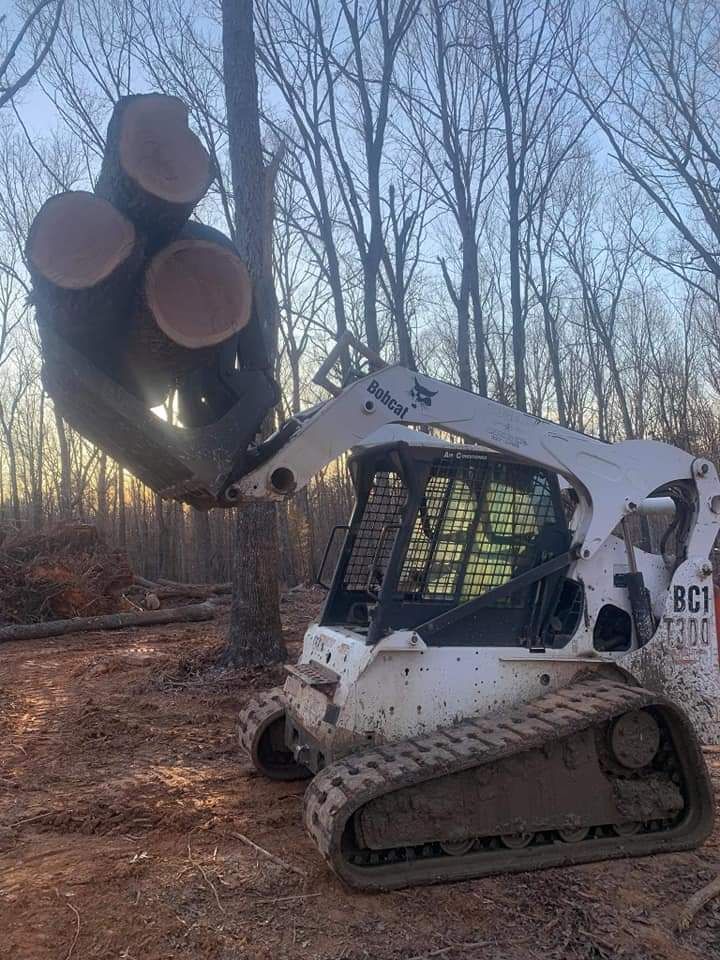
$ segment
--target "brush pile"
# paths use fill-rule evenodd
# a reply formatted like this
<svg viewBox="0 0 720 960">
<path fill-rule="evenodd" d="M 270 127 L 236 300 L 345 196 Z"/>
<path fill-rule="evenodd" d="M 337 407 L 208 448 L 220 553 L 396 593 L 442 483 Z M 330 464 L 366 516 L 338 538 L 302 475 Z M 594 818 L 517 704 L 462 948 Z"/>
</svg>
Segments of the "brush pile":
<svg viewBox="0 0 720 960">
<path fill-rule="evenodd" d="M 100 615 L 119 612 L 128 609 L 124 594 L 133 585 L 133 575 L 124 552 L 108 548 L 93 525 L 77 522 L 70 522 L 55 525 L 46 531 L 27 534 L 10 533 L 0 543 L 0 625 L 37 623 L 43 621 Z"/>
</svg>

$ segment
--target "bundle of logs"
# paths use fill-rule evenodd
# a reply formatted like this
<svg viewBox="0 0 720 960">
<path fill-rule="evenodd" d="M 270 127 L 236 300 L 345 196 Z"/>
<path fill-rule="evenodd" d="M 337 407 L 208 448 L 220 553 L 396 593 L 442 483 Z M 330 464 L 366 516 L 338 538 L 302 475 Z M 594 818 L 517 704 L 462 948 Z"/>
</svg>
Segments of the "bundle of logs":
<svg viewBox="0 0 720 960">
<path fill-rule="evenodd" d="M 252 295 L 249 273 L 230 240 L 219 231 L 188 219 L 215 177 L 210 157 L 199 139 L 189 128 L 187 107 L 179 98 L 154 93 L 124 97 L 116 105 L 109 124 L 103 162 L 94 193 L 73 190 L 51 197 L 38 212 L 27 238 L 26 257 L 33 280 L 33 297 L 40 329 L 51 328 L 128 391 L 152 407 L 164 402 L 179 379 L 212 364 L 224 345 L 232 342 L 249 321 Z"/>
</svg>

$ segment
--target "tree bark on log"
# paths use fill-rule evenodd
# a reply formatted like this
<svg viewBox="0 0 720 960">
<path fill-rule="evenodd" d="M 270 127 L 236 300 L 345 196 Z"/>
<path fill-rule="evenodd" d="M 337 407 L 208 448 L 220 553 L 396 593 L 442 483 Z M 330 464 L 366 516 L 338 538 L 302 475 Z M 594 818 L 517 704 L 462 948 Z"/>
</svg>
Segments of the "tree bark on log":
<svg viewBox="0 0 720 960">
<path fill-rule="evenodd" d="M 253 307 L 264 335 L 266 351 L 273 351 L 276 337 L 277 307 L 272 274 L 272 179 L 264 165 L 261 141 L 252 0 L 222 0 L 223 70 L 233 193 L 236 245 L 249 270 L 253 285 Z M 275 504 L 258 502 L 238 509 L 234 548 L 233 601 L 225 662 L 241 665 L 276 663 L 286 658 L 279 607 L 278 542 Z"/>
<path fill-rule="evenodd" d="M 153 406 L 162 402 L 179 379 L 212 363 L 217 350 L 246 326 L 250 316 L 252 289 L 249 273 L 231 241 L 215 230 L 198 223 L 184 225 L 177 239 L 163 248 L 148 262 L 142 290 L 118 355 L 117 378 L 126 388 Z"/>
<path fill-rule="evenodd" d="M 47 323 L 75 348 L 96 360 L 109 357 L 122 338 L 143 264 L 143 246 L 132 223 L 105 200 L 85 191 L 71 191 L 52 196 L 42 207 L 31 226 L 26 245 L 26 256 L 33 282 L 33 293 L 41 329 Z"/>
<path fill-rule="evenodd" d="M 23 624 L 0 628 L 0 642 L 18 641 L 56 637 L 75 633 L 161 625 L 186 622 L 199 622 L 212 619 L 217 613 L 217 606 L 211 603 L 202 603 L 152 612 L 111 614 L 93 617 L 51 621 L 33 624 Z"/>
<path fill-rule="evenodd" d="M 177 233 L 207 191 L 214 176 L 210 157 L 199 139 L 189 128 L 187 106 L 177 97 L 154 93 L 123 97 L 116 104 L 108 126 L 104 157 L 96 188 L 97 194 L 108 199 L 148 236 L 151 249 L 157 249 Z"/>
<path fill-rule="evenodd" d="M 204 583 L 184 583 L 163 578 L 159 578 L 158 583 L 161 587 L 172 588 L 185 588 L 189 587 L 198 591 L 205 591 L 206 594 L 229 594 L 232 590 L 232 583 L 229 582 L 225 583 L 208 584 Z"/>
<path fill-rule="evenodd" d="M 156 597 L 161 601 L 182 598 L 187 598 L 200 600 L 218 602 L 216 601 L 230 602 L 231 593 L 216 593 L 190 585 L 186 588 L 181 586 L 175 587 L 158 587 L 151 591 L 146 592 Z"/>
<path fill-rule="evenodd" d="M 184 583 L 160 578 L 155 582 L 136 575 L 134 579 L 134 585 L 141 589 L 155 594 L 160 600 L 181 597 L 187 597 L 205 599 L 212 597 L 227 597 L 231 594 L 232 584 L 228 583 L 209 584 L 197 583 Z"/>
</svg>

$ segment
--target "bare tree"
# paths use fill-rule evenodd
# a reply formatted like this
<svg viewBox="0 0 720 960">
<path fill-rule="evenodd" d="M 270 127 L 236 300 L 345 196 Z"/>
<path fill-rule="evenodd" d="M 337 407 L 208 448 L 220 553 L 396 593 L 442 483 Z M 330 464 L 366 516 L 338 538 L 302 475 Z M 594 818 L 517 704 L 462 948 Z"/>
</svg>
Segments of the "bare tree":
<svg viewBox="0 0 720 960">
<path fill-rule="evenodd" d="M 340 337 L 348 328 L 342 261 L 338 240 L 338 203 L 328 151 L 330 147 L 325 130 L 327 120 L 328 78 L 323 57 L 317 54 L 316 25 L 324 23 L 322 10 L 315 3 L 303 7 L 292 0 L 259 0 L 256 7 L 256 26 L 258 38 L 258 61 L 266 76 L 277 89 L 285 109 L 279 114 L 269 104 L 265 110 L 265 120 L 282 138 L 287 146 L 285 172 L 302 187 L 304 205 L 297 204 L 291 216 L 315 256 L 318 271 L 325 277 L 332 293 L 336 336 Z"/>
<path fill-rule="evenodd" d="M 645 252 L 707 292 L 720 276 L 720 20 L 716 0 L 614 0 L 606 6 L 610 42 L 599 46 L 589 44 L 585 52 L 583 69 L 573 66 L 580 97 L 609 140 L 615 157 L 626 175 L 640 187 L 664 217 L 672 233 L 660 247 L 653 235 L 641 237 Z"/>
<path fill-rule="evenodd" d="M 563 29 L 572 11 L 572 0 L 484 0 L 480 13 L 479 55 L 484 58 L 486 49 L 490 52 L 492 77 L 502 106 L 501 128 L 506 161 L 505 200 L 508 231 L 508 258 L 516 407 L 526 410 L 525 359 L 525 331 L 527 291 L 523 291 L 522 248 L 524 227 L 534 214 L 537 201 L 547 189 L 582 135 L 588 120 L 579 116 L 568 92 L 572 80 L 567 64 L 576 62 L 580 50 L 576 35 Z"/>
<path fill-rule="evenodd" d="M 384 187 L 383 177 L 397 57 L 418 10 L 418 0 L 373 0 L 367 7 L 356 0 L 341 0 L 332 8 L 317 0 L 299 4 L 293 0 L 279 0 L 274 4 L 262 0 L 258 17 L 260 62 L 286 103 L 296 155 L 299 147 L 310 170 L 308 204 L 318 215 L 318 232 L 326 248 L 330 281 L 334 288 L 338 333 L 347 322 L 346 295 L 340 295 L 340 267 L 331 212 L 330 191 L 336 190 L 343 209 L 345 225 L 353 241 L 353 254 L 359 265 L 362 321 L 369 346 L 378 353 L 383 345 L 378 316 L 378 292 L 385 248 Z"/>
<path fill-rule="evenodd" d="M 452 262 L 446 257 L 439 258 L 443 279 L 457 315 L 458 372 L 461 386 L 472 390 L 471 353 L 471 327 L 475 338 L 476 388 L 481 395 L 487 395 L 487 376 L 485 352 L 486 335 L 478 265 L 480 237 L 484 205 L 494 186 L 492 178 L 500 158 L 499 141 L 491 134 L 499 119 L 499 102 L 486 68 L 469 50 L 468 39 L 476 24 L 465 0 L 430 0 L 429 4 L 421 9 L 406 56 L 402 101 L 408 126 L 403 139 L 408 149 L 420 154 L 428 169 L 431 195 L 449 212 L 459 235 L 459 280 L 452 275 Z"/>
<path fill-rule="evenodd" d="M 276 216 L 274 227 L 274 272 L 278 297 L 279 319 L 279 346 L 276 369 L 283 396 L 285 412 L 288 416 L 295 415 L 301 411 L 306 392 L 303 366 L 314 336 L 323 340 L 332 329 L 331 324 L 324 325 L 323 319 L 333 298 L 331 289 L 323 281 L 322 273 L 316 270 L 318 251 L 309 243 L 305 227 L 298 227 L 295 216 L 301 190 L 295 177 L 284 172 L 280 175 L 277 182 Z"/>
<path fill-rule="evenodd" d="M 237 246 L 248 267 L 253 283 L 255 320 L 263 325 L 266 346 L 271 356 L 276 348 L 278 311 L 272 272 L 272 222 L 274 185 L 278 157 L 274 158 L 269 168 L 265 166 L 261 141 L 252 0 L 223 0 L 223 56 L 228 130 Z M 277 516 L 274 503 L 256 503 L 238 510 L 236 550 L 233 574 L 234 592 L 226 660 L 239 665 L 265 664 L 284 659 L 286 655 L 279 609 Z"/>
<path fill-rule="evenodd" d="M 52 47 L 59 25 L 65 0 L 39 0 L 30 6 L 17 7 L 22 20 L 15 31 L 11 32 L 7 13 L 0 14 L 0 108 L 10 103 L 17 93 L 27 85 L 40 68 Z"/>
<path fill-rule="evenodd" d="M 562 285 L 562 272 L 557 263 L 558 232 L 562 221 L 562 215 L 570 201 L 576 186 L 577 165 L 570 165 L 566 175 L 557 177 L 553 188 L 542 192 L 537 201 L 535 215 L 526 225 L 526 241 L 522 246 L 523 269 L 534 299 L 541 312 L 545 346 L 552 376 L 554 399 L 552 414 L 562 426 L 568 425 L 568 414 L 564 379 L 565 371 L 563 364 L 563 303 L 565 291 Z"/>
<path fill-rule="evenodd" d="M 583 322 L 589 334 L 587 344 L 595 374 L 601 437 L 607 437 L 607 398 L 604 385 L 606 370 L 621 416 L 622 431 L 626 437 L 633 437 L 635 433 L 621 365 L 618 333 L 623 305 L 634 268 L 640 255 L 634 238 L 636 233 L 624 210 L 629 201 L 625 194 L 614 190 L 612 178 L 602 178 L 589 159 L 580 167 L 569 208 L 556 224 L 558 242 L 557 253 L 569 268 L 577 284 Z"/>
<path fill-rule="evenodd" d="M 399 170 L 398 175 L 398 185 L 390 183 L 387 190 L 388 232 L 384 245 L 383 268 L 380 279 L 392 318 L 392 326 L 397 337 L 398 357 L 401 363 L 412 369 L 416 369 L 411 322 L 411 299 L 410 292 L 417 277 L 420 263 L 422 242 L 425 238 L 425 225 L 431 203 L 421 172 L 416 183 L 414 177 L 408 177 L 405 170 Z"/>
</svg>

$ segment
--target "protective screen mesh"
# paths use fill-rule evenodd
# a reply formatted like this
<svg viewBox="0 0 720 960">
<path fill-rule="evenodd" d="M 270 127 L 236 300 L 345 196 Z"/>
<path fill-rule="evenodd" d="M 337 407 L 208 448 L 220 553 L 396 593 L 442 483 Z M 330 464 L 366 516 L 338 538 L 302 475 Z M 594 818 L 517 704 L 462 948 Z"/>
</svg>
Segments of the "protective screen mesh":
<svg viewBox="0 0 720 960">
<path fill-rule="evenodd" d="M 540 562 L 535 541 L 544 526 L 558 521 L 548 476 L 542 471 L 526 465 L 501 462 L 479 456 L 442 461 L 432 468 L 412 530 L 398 580 L 397 592 L 415 600 L 463 602 L 500 586 Z M 343 576 L 343 587 L 351 591 L 378 590 L 389 561 L 407 502 L 407 491 L 399 474 L 388 471 L 376 472 Z M 510 606 L 524 602 L 521 595 L 497 601 L 499 605 Z"/>
<path fill-rule="evenodd" d="M 343 584 L 345 589 L 354 591 L 379 586 L 369 582 L 373 560 L 379 569 L 384 571 L 390 556 L 400 521 L 400 513 L 407 500 L 407 492 L 401 479 L 396 473 L 384 471 L 375 474 L 374 480 L 345 571 Z"/>
<path fill-rule="evenodd" d="M 482 594 L 505 583 L 537 563 L 534 541 L 543 526 L 557 520 L 547 475 L 526 466 L 478 459 L 444 464 L 436 468 L 427 485 L 423 505 L 418 513 L 401 573 L 398 590 L 421 599 L 463 601 Z"/>
</svg>

